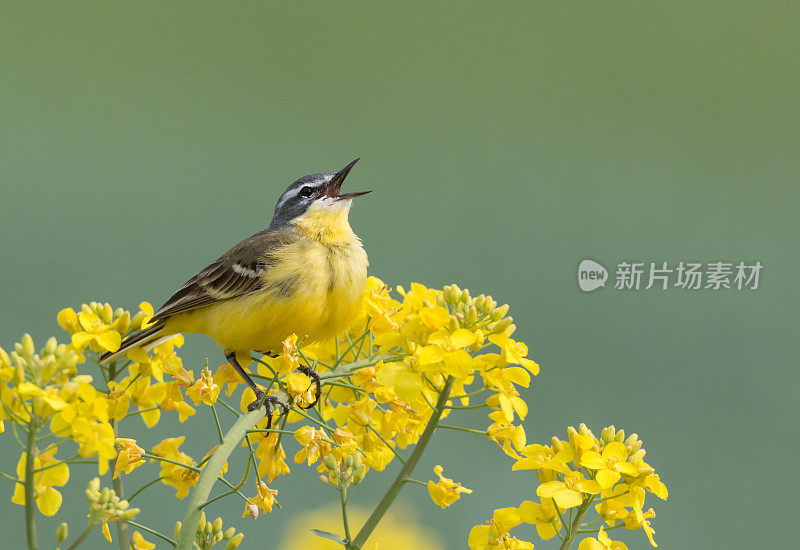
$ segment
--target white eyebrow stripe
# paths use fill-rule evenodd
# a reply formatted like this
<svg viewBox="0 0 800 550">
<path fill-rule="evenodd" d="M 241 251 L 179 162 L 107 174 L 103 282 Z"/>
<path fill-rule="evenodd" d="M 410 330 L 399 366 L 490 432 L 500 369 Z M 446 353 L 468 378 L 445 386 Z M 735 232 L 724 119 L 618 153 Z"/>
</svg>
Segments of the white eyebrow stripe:
<svg viewBox="0 0 800 550">
<path fill-rule="evenodd" d="M 285 192 L 281 198 L 276 206 L 276 210 L 280 208 L 285 202 L 294 197 L 299 193 L 301 187 Z"/>
<path fill-rule="evenodd" d="M 330 174 L 328 175 L 324 175 L 314 180 L 306 182 L 293 189 L 286 191 L 277 204 L 275 209 L 277 210 L 289 200 L 297 196 L 302 188 L 306 186 L 310 186 L 314 187 L 328 182 L 336 174 Z"/>
</svg>

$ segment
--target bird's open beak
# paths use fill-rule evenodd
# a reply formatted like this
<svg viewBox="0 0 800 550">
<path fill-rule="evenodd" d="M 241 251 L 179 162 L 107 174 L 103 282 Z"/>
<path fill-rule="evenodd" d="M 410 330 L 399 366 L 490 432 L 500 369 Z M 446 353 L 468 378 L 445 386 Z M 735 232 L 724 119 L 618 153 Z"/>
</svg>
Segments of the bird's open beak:
<svg viewBox="0 0 800 550">
<path fill-rule="evenodd" d="M 361 158 L 357 158 L 335 174 L 333 178 L 325 185 L 325 195 L 338 200 L 350 199 L 367 194 L 369 191 L 341 194 L 340 193 L 341 186 L 346 177 L 353 167 Z"/>
</svg>

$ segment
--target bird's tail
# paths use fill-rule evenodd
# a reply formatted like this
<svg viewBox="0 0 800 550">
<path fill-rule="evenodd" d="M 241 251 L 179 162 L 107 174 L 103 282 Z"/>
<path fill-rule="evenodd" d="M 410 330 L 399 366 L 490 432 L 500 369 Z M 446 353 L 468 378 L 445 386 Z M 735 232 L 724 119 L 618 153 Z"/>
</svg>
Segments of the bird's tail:
<svg viewBox="0 0 800 550">
<path fill-rule="evenodd" d="M 119 349 L 114 352 L 108 352 L 101 356 L 100 361 L 102 365 L 116 360 L 125 356 L 126 352 L 135 347 L 139 347 L 148 350 L 152 348 L 173 336 L 172 334 L 163 334 L 165 322 L 161 320 L 152 326 L 128 336 L 122 341 Z"/>
</svg>

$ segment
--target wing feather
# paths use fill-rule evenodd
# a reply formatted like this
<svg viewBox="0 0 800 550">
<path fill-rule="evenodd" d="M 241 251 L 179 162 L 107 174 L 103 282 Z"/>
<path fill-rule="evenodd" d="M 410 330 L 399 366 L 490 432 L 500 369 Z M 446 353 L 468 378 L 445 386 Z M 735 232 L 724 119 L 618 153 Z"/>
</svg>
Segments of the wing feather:
<svg viewBox="0 0 800 550">
<path fill-rule="evenodd" d="M 290 237 L 283 232 L 264 230 L 246 239 L 229 250 L 190 279 L 163 304 L 150 321 L 163 320 L 175 315 L 255 292 L 262 288 L 264 271 L 270 267 L 264 258 L 269 252 L 287 243 Z"/>
</svg>

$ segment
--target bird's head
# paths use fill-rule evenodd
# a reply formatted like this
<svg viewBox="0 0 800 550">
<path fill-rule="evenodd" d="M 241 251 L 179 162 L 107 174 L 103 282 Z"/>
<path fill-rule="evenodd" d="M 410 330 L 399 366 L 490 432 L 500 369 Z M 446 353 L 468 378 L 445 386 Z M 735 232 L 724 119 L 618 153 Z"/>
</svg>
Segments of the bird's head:
<svg viewBox="0 0 800 550">
<path fill-rule="evenodd" d="M 342 169 L 335 173 L 322 173 L 305 176 L 292 183 L 281 196 L 277 202 L 270 228 L 275 229 L 290 223 L 309 222 L 316 224 L 336 224 L 342 219 L 345 223 L 352 199 L 366 194 L 371 191 L 366 191 L 342 194 L 340 190 L 343 182 L 350 171 L 361 158 L 357 158 Z"/>
</svg>

